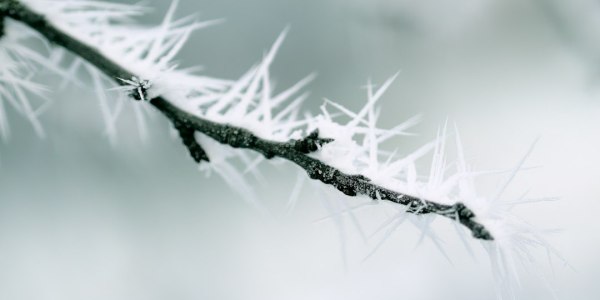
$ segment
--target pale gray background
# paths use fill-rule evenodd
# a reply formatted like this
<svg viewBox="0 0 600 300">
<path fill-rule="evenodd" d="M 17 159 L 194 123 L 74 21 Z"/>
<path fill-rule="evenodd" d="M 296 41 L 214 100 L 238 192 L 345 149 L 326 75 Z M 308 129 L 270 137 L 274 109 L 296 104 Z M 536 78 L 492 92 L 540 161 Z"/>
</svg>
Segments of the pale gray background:
<svg viewBox="0 0 600 300">
<path fill-rule="evenodd" d="M 42 119 L 49 137 L 39 140 L 27 123 L 15 116 L 11 121 L 13 135 L 9 142 L 0 144 L 0 299 L 491 299 L 494 294 L 491 272 L 485 254 L 478 249 L 477 261 L 470 258 L 447 222 L 436 222 L 454 264 L 448 263 L 429 241 L 415 248 L 418 236 L 410 225 L 403 226 L 375 256 L 361 264 L 361 255 L 353 252 L 353 229 L 348 225 L 348 262 L 346 271 L 341 259 L 338 232 L 331 222 L 312 223 L 327 213 L 309 187 L 302 194 L 297 210 L 286 216 L 283 207 L 295 180 L 295 169 L 287 164 L 263 169 L 269 185 L 255 187 L 259 196 L 274 213 L 266 217 L 245 203 L 218 177 L 205 178 L 196 168 L 179 143 L 169 137 L 164 120 L 158 115 L 151 123 L 149 142 L 141 142 L 131 120 L 121 121 L 118 144 L 112 148 L 103 134 L 99 108 L 93 94 L 74 87 L 52 94 L 55 104 Z M 544 271 L 560 299 L 597 299 L 600 295 L 599 221 L 600 175 L 600 87 L 597 75 L 600 49 L 600 2 L 589 0 L 442 0 L 438 1 L 361 0 L 181 0 L 178 16 L 198 12 L 203 19 L 226 18 L 225 24 L 196 33 L 180 55 L 183 66 L 202 64 L 209 75 L 234 79 L 255 62 L 288 24 L 292 28 L 272 71 L 280 86 L 286 86 L 314 71 L 319 73 L 306 107 L 315 110 L 325 96 L 356 109 L 365 101 L 362 87 L 369 77 L 379 83 L 401 69 L 401 74 L 383 101 L 382 124 L 389 126 L 421 112 L 426 118 L 416 129 L 422 135 L 397 141 L 395 147 L 408 151 L 431 139 L 446 118 L 459 126 L 469 159 L 477 169 L 500 169 L 514 166 L 537 136 L 542 137 L 526 165 L 542 167 L 520 174 L 506 195 L 561 196 L 560 201 L 519 208 L 519 215 L 542 228 L 563 229 L 547 238 L 575 269 L 555 263 L 554 271 Z M 521 299 L 549 299 L 550 293 L 535 279 L 525 275 Z M 154 0 L 148 4 L 157 9 L 143 21 L 156 23 L 171 2 Z M 501 176 L 481 182 L 481 193 L 494 193 Z M 58 79 L 40 74 L 40 80 L 54 87 Z"/>
</svg>

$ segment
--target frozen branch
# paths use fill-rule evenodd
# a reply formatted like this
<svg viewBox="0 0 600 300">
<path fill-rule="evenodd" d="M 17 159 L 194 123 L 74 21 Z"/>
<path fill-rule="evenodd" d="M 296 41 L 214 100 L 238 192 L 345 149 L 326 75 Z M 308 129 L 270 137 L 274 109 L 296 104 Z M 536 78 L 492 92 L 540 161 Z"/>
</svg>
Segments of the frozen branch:
<svg viewBox="0 0 600 300">
<path fill-rule="evenodd" d="M 195 134 L 196 131 L 193 126 L 188 125 L 184 122 L 176 121 L 172 121 L 175 127 L 179 133 L 180 138 L 181 138 L 183 143 L 187 148 L 191 156 L 197 163 L 201 163 L 203 161 L 210 162 L 209 158 L 205 151 L 196 139 Z"/>
<path fill-rule="evenodd" d="M 488 229 L 478 222 L 473 211 L 461 203 L 447 205 L 396 192 L 373 183 L 363 175 L 347 174 L 311 156 L 310 153 L 318 151 L 321 146 L 334 140 L 319 137 L 319 131 L 314 131 L 305 138 L 286 142 L 277 142 L 261 138 L 247 129 L 213 121 L 188 113 L 161 96 L 152 98 L 147 92 L 147 81 L 106 57 L 95 48 L 73 37 L 47 21 L 43 16 L 35 12 L 17 0 L 0 0 L 0 19 L 5 16 L 28 25 L 54 44 L 61 46 L 92 64 L 121 86 L 131 87 L 133 80 L 136 85 L 131 91 L 132 97 L 138 100 L 146 100 L 168 118 L 178 131 L 182 141 L 196 162 L 209 161 L 208 157 L 194 136 L 194 132 L 200 132 L 223 144 L 236 148 L 250 149 L 259 152 L 268 159 L 278 157 L 292 162 L 306 171 L 309 177 L 333 186 L 343 193 L 350 196 L 365 195 L 375 200 L 388 200 L 408 207 L 407 211 L 416 214 L 435 214 L 455 220 L 470 230 L 475 238 L 485 240 L 494 240 Z M 0 34 L 3 27 L 0 21 Z"/>
</svg>

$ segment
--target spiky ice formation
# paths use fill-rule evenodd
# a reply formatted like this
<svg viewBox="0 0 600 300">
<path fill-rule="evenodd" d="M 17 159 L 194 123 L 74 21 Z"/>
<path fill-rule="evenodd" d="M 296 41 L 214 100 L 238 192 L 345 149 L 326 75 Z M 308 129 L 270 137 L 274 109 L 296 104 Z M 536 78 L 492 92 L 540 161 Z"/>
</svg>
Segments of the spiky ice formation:
<svg viewBox="0 0 600 300">
<path fill-rule="evenodd" d="M 336 102 L 326 100 L 319 115 L 302 114 L 300 108 L 307 95 L 301 91 L 315 76 L 308 76 L 293 86 L 278 93 L 274 91 L 269 69 L 288 31 L 283 32 L 260 62 L 237 80 L 226 80 L 197 75 L 193 69 L 180 69 L 173 60 L 193 31 L 215 22 L 196 22 L 193 18 L 173 19 L 177 2 L 173 2 L 161 24 L 153 28 L 134 24 L 131 19 L 145 11 L 140 6 L 78 0 L 25 0 L 26 4 L 43 15 L 58 30 L 91 47 L 87 49 L 109 60 L 111 64 L 97 64 L 75 57 L 65 68 L 64 54 L 54 52 L 51 66 L 72 80 L 79 68 L 89 73 L 98 96 L 109 136 L 113 139 L 117 131 L 115 126 L 123 101 L 109 102 L 113 97 L 106 90 L 117 90 L 121 97 L 133 96 L 139 100 L 160 99 L 191 116 L 219 124 L 228 124 L 245 130 L 258 139 L 279 142 L 282 149 L 290 145 L 306 143 L 305 137 L 318 130 L 307 150 L 298 153 L 317 151 L 306 156 L 324 164 L 357 186 L 333 185 L 348 195 L 366 194 L 375 199 L 386 199 L 387 194 L 380 194 L 384 190 L 412 199 L 406 208 L 392 204 L 400 212 L 382 225 L 387 237 L 413 213 L 427 213 L 421 199 L 450 208 L 437 214 L 460 220 L 478 220 L 496 239 L 492 242 L 484 242 L 502 283 L 514 277 L 515 264 L 528 255 L 530 246 L 546 245 L 532 228 L 514 217 L 497 197 L 481 197 L 476 194 L 471 181 L 478 174 L 470 171 L 461 153 L 454 168 L 449 168 L 445 156 L 446 128 L 442 129 L 436 139 L 411 153 L 381 149 L 384 142 L 397 136 L 405 135 L 407 130 L 417 122 L 418 118 L 411 119 L 391 129 L 377 128 L 378 102 L 394 80 L 395 75 L 377 89 L 369 83 L 367 90 L 367 104 L 358 112 L 352 112 Z M 174 114 L 169 116 L 196 162 L 210 159 L 210 164 L 202 163 L 201 168 L 216 171 L 243 195 L 259 206 L 250 185 L 242 174 L 248 172 L 261 176 L 256 167 L 264 160 L 276 155 L 267 150 L 255 148 L 261 155 L 230 149 L 202 136 L 195 136 L 186 122 L 180 124 L 173 120 Z M 18 94 L 7 100 L 31 119 L 38 114 L 31 106 L 21 89 L 34 93 L 40 89 L 22 76 L 26 66 L 15 53 L 26 56 L 28 62 L 44 63 L 43 57 L 22 45 L 23 30 L 6 27 L 7 36 L 1 41 L 0 56 L 4 51 L 8 67 L 0 66 L 0 75 L 5 77 L 11 92 L 0 92 L 7 95 Z M 424 176 L 417 173 L 417 161 L 432 152 L 431 172 Z M 138 101 L 134 107 L 139 123 L 143 123 L 143 112 L 151 101 Z M 429 222 L 416 222 L 421 231 L 433 240 L 437 239 L 428 226 Z M 326 183 L 333 180 L 316 170 L 307 170 L 310 176 Z M 230 136 L 222 140 L 233 146 L 253 147 Z M 242 161 L 245 170 L 237 170 L 234 160 Z M 344 123 L 339 115 L 350 119 Z M 38 122 L 32 122 L 38 128 L 42 129 Z M 3 3 L 20 3 L 12 0 Z M 18 38 L 11 41 L 11 34 Z M 372 189 L 373 185 L 383 189 Z"/>
</svg>

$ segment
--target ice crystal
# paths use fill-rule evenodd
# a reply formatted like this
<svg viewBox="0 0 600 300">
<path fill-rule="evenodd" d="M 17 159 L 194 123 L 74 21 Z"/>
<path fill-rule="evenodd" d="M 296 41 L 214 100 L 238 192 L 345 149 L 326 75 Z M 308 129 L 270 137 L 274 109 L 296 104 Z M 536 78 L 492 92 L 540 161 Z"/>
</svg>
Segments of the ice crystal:
<svg viewBox="0 0 600 300">
<path fill-rule="evenodd" d="M 149 101 L 148 90 L 152 87 L 152 83 L 148 80 L 139 79 L 139 78 L 134 76 L 130 79 L 117 78 L 125 84 L 123 87 L 114 88 L 118 90 L 128 91 L 132 97 L 136 100 Z"/>
</svg>

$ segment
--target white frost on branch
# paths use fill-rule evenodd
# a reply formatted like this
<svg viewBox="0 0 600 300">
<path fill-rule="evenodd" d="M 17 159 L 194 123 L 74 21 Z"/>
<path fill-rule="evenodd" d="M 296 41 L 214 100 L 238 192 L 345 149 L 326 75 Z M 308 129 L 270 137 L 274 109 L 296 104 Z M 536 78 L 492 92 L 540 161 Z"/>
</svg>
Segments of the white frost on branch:
<svg viewBox="0 0 600 300">
<path fill-rule="evenodd" d="M 133 18 L 149 10 L 142 6 L 95 1 L 77 0 L 24 0 L 28 6 L 45 16 L 52 24 L 83 42 L 94 47 L 101 53 L 130 72 L 139 76 L 138 81 L 147 83 L 153 87 L 147 90 L 149 99 L 160 94 L 171 99 L 183 99 L 197 95 L 204 95 L 223 90 L 233 82 L 194 74 L 198 68 L 180 69 L 174 59 L 193 31 L 212 25 L 219 21 L 198 22 L 194 16 L 174 20 L 174 14 L 178 1 L 174 1 L 159 26 L 142 26 L 134 23 Z M 77 73 L 81 70 L 88 73 L 95 83 L 96 95 L 106 94 L 99 99 L 110 99 L 115 98 L 114 94 L 108 94 L 109 89 L 106 85 L 114 86 L 113 78 L 108 78 L 101 72 L 87 62 L 77 57 L 72 57 L 67 66 L 61 66 L 67 73 L 66 78 L 77 83 Z M 100 104 L 107 134 L 113 142 L 116 138 L 115 125 L 122 110 L 122 101 L 101 100 Z M 142 105 L 128 102 L 136 118 L 142 138 L 146 135 L 144 109 Z M 55 65 L 65 64 L 66 59 L 64 53 L 55 54 Z M 132 77 L 121 79 L 132 81 Z"/>
<path fill-rule="evenodd" d="M 178 1 L 173 1 L 162 23 L 157 27 L 139 26 L 131 20 L 146 11 L 140 6 L 81 0 L 25 0 L 27 4 L 46 16 L 54 25 L 91 46 L 138 77 L 117 79 L 128 83 L 121 90 L 136 93 L 143 100 L 160 95 L 191 114 L 217 122 L 230 124 L 245 128 L 262 138 L 283 142 L 300 138 L 318 128 L 321 137 L 335 139 L 311 155 L 346 173 L 365 175 L 376 184 L 400 193 L 448 205 L 461 202 L 475 212 L 477 219 L 491 231 L 494 241 L 481 241 L 489 254 L 499 283 L 511 285 L 500 290 L 510 293 L 502 297 L 512 298 L 511 288 L 518 279 L 518 267 L 529 267 L 535 262 L 530 253 L 535 248 L 550 248 L 537 230 L 511 213 L 514 203 L 502 201 L 501 197 L 482 197 L 475 192 L 473 179 L 483 173 L 473 172 L 466 162 L 459 137 L 456 132 L 457 157 L 451 160 L 446 156 L 447 126 L 441 128 L 436 139 L 409 153 L 382 148 L 382 144 L 401 136 L 409 135 L 408 130 L 418 122 L 419 117 L 412 118 L 390 129 L 377 127 L 377 121 L 381 111 L 378 104 L 398 75 L 393 76 L 378 87 L 370 82 L 367 86 L 366 104 L 360 111 L 354 112 L 337 102 L 326 100 L 317 116 L 302 112 L 301 104 L 309 95 L 303 90 L 316 76 L 310 75 L 288 88 L 276 93 L 269 69 L 287 33 L 283 32 L 260 62 L 236 80 L 224 80 L 196 74 L 194 69 L 180 69 L 174 59 L 193 31 L 216 22 L 197 22 L 193 17 L 173 18 Z M 36 118 L 40 109 L 32 107 L 24 91 L 40 95 L 42 88 L 28 79 L 30 63 L 44 64 L 45 59 L 22 44 L 21 38 L 31 35 L 31 31 L 20 28 L 18 32 L 11 30 L 0 42 L 0 58 L 4 62 L 0 68 L 0 95 L 28 118 L 40 133 L 42 128 Z M 243 174 L 247 172 L 262 178 L 256 167 L 264 160 L 262 156 L 228 148 L 205 137 L 197 136 L 211 159 L 210 164 L 201 163 L 201 168 L 218 173 L 241 194 L 260 207 L 252 188 Z M 68 66 L 58 63 L 52 66 L 73 78 L 80 68 L 90 74 L 99 100 L 108 135 L 113 139 L 117 132 L 115 123 L 122 109 L 123 101 L 110 102 L 106 92 L 113 83 L 95 68 L 81 59 L 74 58 Z M 407 213 L 403 207 L 389 203 L 395 213 L 370 235 L 382 237 L 373 252 L 407 219 L 422 232 L 422 238 L 428 237 L 443 251 L 439 238 L 430 226 L 436 216 L 416 216 Z M 341 204 L 341 210 L 332 212 L 336 216 L 348 215 L 357 229 L 362 230 L 354 213 L 355 208 Z M 417 166 L 425 159 L 432 166 L 427 174 L 419 174 Z M 0 100 L 0 128 L 5 136 L 7 125 Z M 465 229 L 458 229 L 462 239 L 468 234 Z M 293 194 L 290 206 L 294 205 L 297 196 Z M 521 163 L 509 177 L 521 169 Z M 142 100 L 136 107 L 147 105 Z"/>
</svg>

